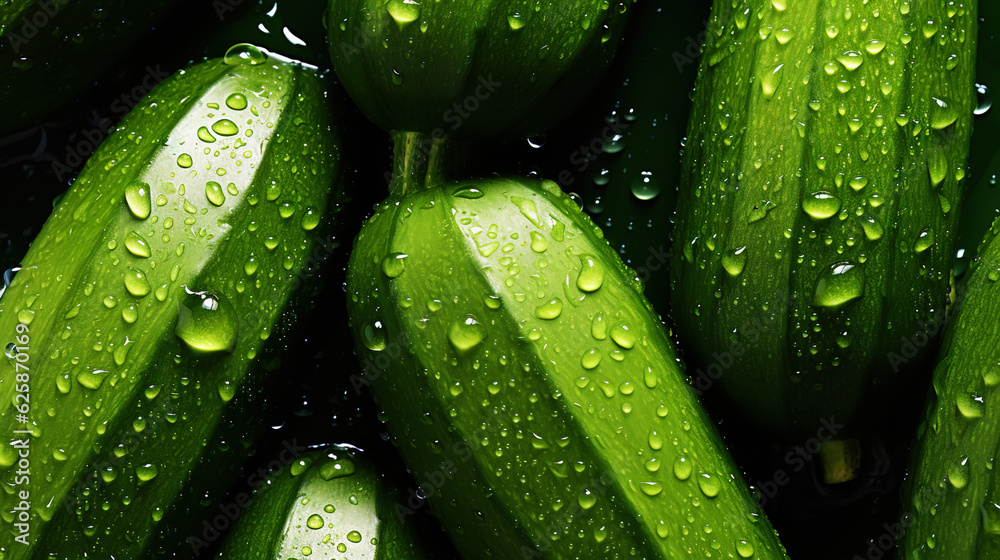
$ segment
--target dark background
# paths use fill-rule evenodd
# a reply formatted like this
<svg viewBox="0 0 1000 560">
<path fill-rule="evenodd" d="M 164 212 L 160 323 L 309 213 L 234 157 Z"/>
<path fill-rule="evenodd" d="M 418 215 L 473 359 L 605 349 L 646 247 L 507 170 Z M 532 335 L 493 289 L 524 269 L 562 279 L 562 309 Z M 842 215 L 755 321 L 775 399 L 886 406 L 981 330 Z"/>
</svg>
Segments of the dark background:
<svg viewBox="0 0 1000 560">
<path fill-rule="evenodd" d="M 688 3 L 643 0 L 630 22 L 619 55 L 604 82 L 572 116 L 548 134 L 497 145 L 476 146 L 469 173 L 535 175 L 555 180 L 576 198 L 646 285 L 646 294 L 668 323 L 669 249 L 682 145 L 698 63 L 698 50 L 710 6 L 706 0 Z M 137 45 L 95 80 L 93 87 L 37 125 L 0 138 L 0 173 L 5 201 L 0 210 L 0 267 L 16 266 L 52 208 L 52 204 L 84 164 L 68 155 L 89 136 L 122 118 L 121 108 L 138 102 L 147 66 L 171 72 L 207 57 L 221 56 L 230 44 L 248 41 L 328 70 L 329 65 L 321 16 L 324 0 L 281 0 L 272 16 L 268 15 L 275 3 L 249 0 L 181 0 L 173 11 Z M 360 371 L 347 329 L 342 287 L 351 239 L 374 203 L 385 197 L 391 147 L 387 137 L 357 113 L 330 75 L 332 97 L 343 114 L 345 184 L 353 201 L 338 217 L 340 247 L 319 276 L 325 293 L 278 344 L 281 368 L 268 392 L 268 418 L 247 473 L 277 457 L 283 440 L 294 437 L 314 445 L 344 442 L 359 446 L 403 489 L 415 486 L 377 418 L 377 410 L 367 391 L 356 391 L 348 379 Z M 864 435 L 862 475 L 848 483 L 828 487 L 814 462 L 787 460 L 796 445 L 772 440 L 736 415 L 720 393 L 709 390 L 705 402 L 751 484 L 770 491 L 764 506 L 792 558 L 834 559 L 877 558 L 868 549 L 901 514 L 899 491 L 914 430 L 921 419 L 929 369 L 886 403 L 887 420 Z M 1000 206 L 995 184 L 1000 165 L 1000 115 L 987 108 L 995 96 L 987 87 L 1000 87 L 1000 45 L 994 35 L 1000 5 L 980 1 L 978 77 L 982 115 L 976 118 L 960 241 L 964 253 L 955 266 L 960 279 Z M 431 518 L 424 534 L 443 559 L 455 554 Z M 287 26 L 306 46 L 290 44 L 280 29 Z M 768 485 L 780 472 L 789 476 L 786 485 Z M 246 490 L 237 481 L 230 492 Z"/>
</svg>

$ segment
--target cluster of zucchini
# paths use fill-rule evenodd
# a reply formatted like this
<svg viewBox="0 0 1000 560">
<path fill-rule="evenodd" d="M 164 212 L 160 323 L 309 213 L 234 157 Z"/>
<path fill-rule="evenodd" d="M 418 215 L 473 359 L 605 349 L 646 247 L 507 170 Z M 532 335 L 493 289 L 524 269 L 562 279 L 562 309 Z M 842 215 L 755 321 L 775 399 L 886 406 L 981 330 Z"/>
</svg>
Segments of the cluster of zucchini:
<svg viewBox="0 0 1000 560">
<path fill-rule="evenodd" d="M 989 303 L 1000 279 L 1000 242 L 990 233 L 967 280 L 956 285 L 953 267 L 975 107 L 976 0 L 715 0 L 699 56 L 677 194 L 674 237 L 649 241 L 673 247 L 637 273 L 568 191 L 569 175 L 498 176 L 495 141 L 543 134 L 594 91 L 630 29 L 626 21 L 671 8 L 654 0 L 323 0 L 313 17 L 326 25 L 328 61 L 340 85 L 319 69 L 246 42 L 175 73 L 153 87 L 88 159 L 0 291 L 0 427 L 7 435 L 0 448 L 0 560 L 104 558 L 435 558 L 421 510 L 426 503 L 462 558 L 788 558 L 781 541 L 702 402 L 716 383 L 760 433 L 799 442 L 813 435 L 830 484 L 855 476 L 861 439 L 900 385 L 919 382 L 940 333 L 945 334 L 893 539 L 902 559 L 992 558 L 1000 553 L 1000 481 L 993 468 L 1000 441 L 1000 411 L 991 394 L 1000 381 L 1000 325 Z M 358 360 L 330 372 L 371 397 L 418 490 L 408 495 L 382 472 L 385 460 L 348 445 L 282 445 L 281 459 L 233 486 L 253 457 L 268 394 L 279 374 L 283 335 L 317 298 L 345 298 L 337 283 L 323 289 L 316 272 L 335 249 L 351 154 L 374 148 L 353 146 L 340 86 L 393 147 L 388 189 L 354 236 L 344 284 L 347 317 L 332 317 L 351 330 Z M 155 1 L 139 13 L 124 1 L 12 0 L 0 8 L 0 98 L 6 101 L 0 132 L 34 124 L 96 77 L 89 56 L 109 62 L 173 3 Z M 616 132 L 575 160 L 589 163 L 621 139 Z M 647 175 L 631 193 L 644 202 L 658 195 Z M 241 3 L 229 0 L 213 8 L 222 20 Z M 331 430 L 326 442 L 349 440 L 351 432 Z M 627 115 L 608 122 L 616 131 L 630 127 Z M 663 51 L 645 64 L 675 64 Z M 669 282 L 649 271 L 670 264 Z"/>
</svg>

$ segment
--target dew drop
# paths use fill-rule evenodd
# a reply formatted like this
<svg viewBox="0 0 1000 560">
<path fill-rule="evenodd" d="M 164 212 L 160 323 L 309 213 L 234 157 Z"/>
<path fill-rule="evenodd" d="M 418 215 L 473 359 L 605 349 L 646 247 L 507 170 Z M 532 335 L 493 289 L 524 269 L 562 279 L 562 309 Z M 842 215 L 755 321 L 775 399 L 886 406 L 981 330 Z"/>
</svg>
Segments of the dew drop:
<svg viewBox="0 0 1000 560">
<path fill-rule="evenodd" d="M 560 316 L 563 306 L 563 302 L 558 298 L 552 298 L 551 300 L 535 308 L 534 313 L 536 317 L 540 319 L 551 320 L 555 319 Z"/>
<path fill-rule="evenodd" d="M 227 106 L 231 109 L 236 110 L 245 110 L 248 104 L 246 97 L 240 93 L 231 93 L 227 98 L 225 102 Z"/>
<path fill-rule="evenodd" d="M 222 296 L 205 292 L 188 292 L 178 305 L 178 316 L 174 331 L 192 351 L 200 353 L 211 353 L 223 351 L 232 352 L 236 346 L 238 318 L 231 304 Z"/>
<path fill-rule="evenodd" d="M 724 252 L 721 258 L 721 263 L 723 267 L 730 276 L 735 277 L 739 276 L 744 270 L 747 260 L 747 246 L 742 246 L 737 248 L 728 250 Z"/>
<path fill-rule="evenodd" d="M 150 248 L 144 239 L 137 233 L 133 231 L 127 234 L 124 243 L 126 248 L 132 255 L 143 258 L 148 258 L 151 256 L 151 252 Z"/>
<path fill-rule="evenodd" d="M 940 130 L 946 128 L 956 122 L 959 115 L 952 102 L 947 98 L 943 96 L 932 96 L 932 102 L 930 116 L 930 124 L 932 128 Z"/>
<path fill-rule="evenodd" d="M 933 230 L 928 227 L 923 230 L 918 234 L 918 238 L 914 244 L 914 251 L 917 253 L 922 253 L 934 245 L 934 239 Z"/>
<path fill-rule="evenodd" d="M 765 98 L 769 100 L 773 98 L 774 95 L 781 83 L 783 74 L 783 64 L 779 64 L 769 73 L 765 74 L 761 79 L 762 92 Z"/>
<path fill-rule="evenodd" d="M 704 495 L 710 498 L 716 497 L 719 493 L 721 489 L 721 485 L 717 477 L 713 477 L 707 473 L 703 473 L 698 478 L 698 485 Z"/>
<path fill-rule="evenodd" d="M 487 335 L 486 327 L 481 324 L 472 316 L 465 317 L 465 319 L 453 322 L 448 331 L 448 337 L 450 342 L 460 354 L 465 354 L 471 351 L 484 341 Z"/>
<path fill-rule="evenodd" d="M 212 131 L 221 136 L 232 136 L 238 134 L 239 130 L 238 126 L 232 121 L 228 119 L 221 119 L 212 124 Z"/>
<path fill-rule="evenodd" d="M 816 283 L 813 296 L 813 305 L 830 308 L 838 307 L 862 296 L 864 292 L 864 273 L 861 267 L 849 262 L 839 262 L 832 265 L 822 272 Z"/>
<path fill-rule="evenodd" d="M 593 255 L 584 253 L 580 255 L 581 265 L 581 269 L 576 284 L 579 290 L 586 292 L 593 292 L 599 289 L 603 284 L 605 273 L 604 267 Z"/>
<path fill-rule="evenodd" d="M 636 342 L 636 335 L 631 331 L 627 325 L 620 325 L 610 329 L 610 335 L 613 341 L 619 346 L 625 349 L 632 349 Z"/>
<path fill-rule="evenodd" d="M 205 188 L 206 196 L 210 203 L 216 206 L 220 206 L 225 202 L 226 198 L 221 184 L 215 181 L 208 181 Z"/>
<path fill-rule="evenodd" d="M 243 64 L 256 65 L 264 63 L 268 57 L 257 47 L 253 45 L 245 43 L 242 43 L 231 46 L 224 55 L 224 62 L 229 65 L 238 65 Z"/>
<path fill-rule="evenodd" d="M 145 219 L 149 217 L 152 208 L 149 185 L 143 182 L 137 181 L 131 181 L 125 189 L 125 200 L 133 216 L 139 219 Z"/>
<path fill-rule="evenodd" d="M 158 476 L 158 468 L 153 463 L 148 463 L 136 467 L 136 474 L 139 480 L 143 482 L 147 482 Z"/>
<path fill-rule="evenodd" d="M 689 478 L 692 472 L 692 467 L 690 462 L 684 457 L 677 457 L 674 462 L 673 467 L 673 473 L 677 479 L 683 481 Z"/>
<path fill-rule="evenodd" d="M 375 321 L 374 323 L 366 325 L 362 332 L 362 342 L 369 350 L 376 351 L 381 351 L 385 349 L 387 343 L 385 330 L 381 321 Z"/>
<path fill-rule="evenodd" d="M 399 276 L 404 272 L 405 264 L 405 260 L 408 255 L 404 253 L 397 252 L 388 254 L 382 261 L 381 267 L 384 274 L 390 278 L 395 278 Z"/>
</svg>

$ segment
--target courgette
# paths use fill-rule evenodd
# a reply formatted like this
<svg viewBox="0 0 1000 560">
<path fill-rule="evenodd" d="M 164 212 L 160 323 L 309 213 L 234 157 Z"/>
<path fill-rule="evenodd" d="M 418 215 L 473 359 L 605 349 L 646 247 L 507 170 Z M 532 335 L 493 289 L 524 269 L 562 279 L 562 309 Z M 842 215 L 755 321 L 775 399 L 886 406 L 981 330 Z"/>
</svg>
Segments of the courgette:
<svg viewBox="0 0 1000 560">
<path fill-rule="evenodd" d="M 954 308 L 958 313 L 948 324 L 939 362 L 935 370 L 924 421 L 918 430 L 918 439 L 913 451 L 901 509 L 904 515 L 897 524 L 901 559 L 991 559 L 1000 557 L 1000 479 L 994 464 L 1000 448 L 1000 407 L 994 390 L 1000 383 L 1000 331 L 997 319 L 997 303 L 1000 299 L 1000 223 L 995 221 L 981 248 L 966 287 L 958 293 Z"/>
<path fill-rule="evenodd" d="M 327 18 L 330 51 L 334 69 L 352 99 L 373 122 L 386 130 L 418 131 L 432 137 L 480 138 L 541 132 L 570 112 L 597 83 L 610 62 L 621 37 L 620 30 L 634 0 L 565 0 L 558 2 L 534 2 L 503 0 L 414 2 L 409 0 L 330 0 Z"/>
<path fill-rule="evenodd" d="M 586 215 L 551 181 L 501 178 L 451 183 L 428 177 L 413 149 L 420 135 L 396 133 L 396 172 L 389 199 L 378 206 L 355 241 L 347 279 L 351 328 L 367 369 L 359 384 L 369 384 L 398 446 L 460 552 L 467 558 L 669 558 L 688 556 L 782 558 L 783 549 L 686 381 L 666 330 L 641 293 L 640 284 Z"/>
<path fill-rule="evenodd" d="M 0 476 L 5 494 L 0 550 L 2 558 L 137 558 L 158 533 L 167 544 L 184 544 L 186 524 L 159 525 L 182 493 L 196 504 L 223 491 L 252 437 L 247 417 L 262 382 L 261 368 L 251 368 L 266 339 L 288 319 L 278 320 L 295 289 L 331 246 L 321 236 L 332 216 L 339 146 L 321 79 L 297 66 L 267 61 L 256 48 L 238 44 L 222 59 L 212 59 L 177 73 L 158 85 L 93 155 L 43 227 L 0 300 L 0 333 L 5 333 L 7 359 L 0 360 L 0 399 L 14 405 L 0 408 L 0 425 L 12 442 L 0 447 Z M 195 508 L 179 519 L 200 524 Z"/>
<path fill-rule="evenodd" d="M 127 0 L 13 0 L 0 4 L 0 103 L 5 108 L 0 117 L 0 133 L 31 124 L 55 109 L 85 88 L 104 67 L 110 64 L 175 4 L 175 0 L 155 0 L 139 3 Z"/>
<path fill-rule="evenodd" d="M 238 519 L 217 558 L 221 560 L 282 560 L 302 556 L 314 559 L 422 559 L 426 557 L 418 544 L 418 536 L 410 520 L 397 514 L 396 506 L 405 503 L 405 497 L 394 487 L 384 481 L 364 458 L 345 449 L 333 448 L 325 452 L 311 452 L 277 475 L 267 484 L 258 486 L 247 509 Z"/>
<path fill-rule="evenodd" d="M 973 85 L 976 35 L 976 2 L 750 0 L 738 3 L 715 1 L 700 69 L 684 155 L 672 264 L 673 312 L 682 340 L 702 362 L 694 382 L 702 390 L 718 382 L 751 417 L 778 433 L 799 439 L 814 436 L 823 419 L 846 423 L 881 406 L 863 406 L 920 364 L 946 306 L 975 100 Z"/>
</svg>

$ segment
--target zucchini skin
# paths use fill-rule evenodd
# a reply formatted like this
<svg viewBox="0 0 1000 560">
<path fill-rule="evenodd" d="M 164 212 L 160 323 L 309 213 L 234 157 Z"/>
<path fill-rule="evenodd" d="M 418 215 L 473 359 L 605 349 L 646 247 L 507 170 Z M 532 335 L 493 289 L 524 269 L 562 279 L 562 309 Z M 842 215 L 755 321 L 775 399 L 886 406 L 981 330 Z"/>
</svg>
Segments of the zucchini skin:
<svg viewBox="0 0 1000 560">
<path fill-rule="evenodd" d="M 976 20 L 976 2 L 801 1 L 793 2 L 753 0 L 729 10 L 729 2 L 716 2 L 701 64 L 685 150 L 672 263 L 673 311 L 680 335 L 712 375 L 698 382 L 703 389 L 716 379 L 750 416 L 777 433 L 793 438 L 810 437 L 825 417 L 845 424 L 862 415 L 865 401 L 897 383 L 919 362 L 934 325 L 946 306 L 973 115 Z"/>
<path fill-rule="evenodd" d="M 57 108 L 85 88 L 104 67 L 111 63 L 175 4 L 177 0 L 151 0 L 143 2 L 124 0 L 11 0 L 0 5 L 0 102 L 6 108 L 0 118 L 0 133 L 32 124 Z"/>
<path fill-rule="evenodd" d="M 587 216 L 551 180 L 491 179 L 430 187 L 380 204 L 355 241 L 347 279 L 350 322 L 371 388 L 403 457 L 424 487 L 431 506 L 465 558 L 668 558 L 709 553 L 732 557 L 783 558 L 783 550 L 712 425 L 686 383 L 667 333 L 640 291 L 640 285 Z"/>
<path fill-rule="evenodd" d="M 995 460 L 1000 449 L 1000 413 L 995 390 L 1000 381 L 1000 324 L 997 320 L 997 303 L 1000 291 L 997 280 L 1000 276 L 1000 223 L 995 221 L 981 248 L 967 284 L 959 291 L 954 309 L 959 310 L 948 325 L 939 361 L 933 375 L 933 386 L 929 393 L 925 419 L 919 429 L 903 494 L 902 511 L 908 515 L 901 520 L 905 532 L 899 542 L 899 559 L 992 559 L 1000 557 L 1000 478 L 995 467 Z"/>
<path fill-rule="evenodd" d="M 477 139 L 542 132 L 566 115 L 583 100 L 609 66 L 621 37 L 619 33 L 634 0 L 565 0 L 543 4 L 521 0 L 447 0 L 417 3 L 400 0 L 330 0 L 327 16 L 331 59 L 337 74 L 352 99 L 373 122 L 387 131 L 415 131 L 431 136 Z"/>
<path fill-rule="evenodd" d="M 185 523 L 200 522 L 198 501 L 224 489 L 247 452 L 264 369 L 251 367 L 285 310 L 331 220 L 338 168 L 338 135 L 326 105 L 323 81 L 297 66 L 268 62 L 253 65 L 236 54 L 258 52 L 249 47 L 197 65 L 163 80 L 128 116 L 94 154 L 44 226 L 0 301 L 0 329 L 14 342 L 25 324 L 31 341 L 22 351 L 30 368 L 31 480 L 16 482 L 16 460 L 9 446 L 0 447 L 0 475 L 6 495 L 0 553 L 5 558 L 139 557 L 157 534 L 159 546 L 184 546 L 186 525 L 159 523 L 183 494 L 195 505 L 178 518 Z M 29 491 L 30 534 L 24 545 L 11 522 L 14 492 Z M 15 398 L 16 360 L 0 360 L 0 397 L 9 403 Z M 11 406 L 0 409 L 0 425 L 8 433 L 24 428 Z M 214 303 L 190 292 L 215 293 Z"/>
<path fill-rule="evenodd" d="M 404 496 L 394 487 L 388 484 L 364 458 L 343 449 L 333 448 L 326 452 L 312 452 L 281 472 L 272 483 L 258 487 L 250 506 L 234 526 L 217 558 L 221 560 L 283 560 L 304 555 L 307 549 L 310 559 L 345 558 L 352 560 L 392 560 L 406 558 L 421 560 L 427 557 L 418 545 L 413 524 L 396 513 L 394 506 L 405 502 Z"/>
</svg>

